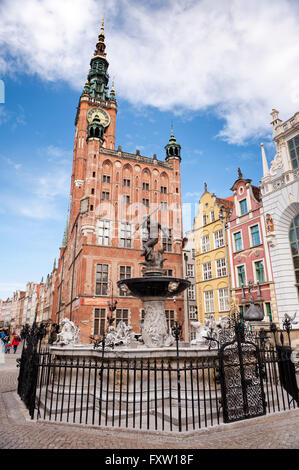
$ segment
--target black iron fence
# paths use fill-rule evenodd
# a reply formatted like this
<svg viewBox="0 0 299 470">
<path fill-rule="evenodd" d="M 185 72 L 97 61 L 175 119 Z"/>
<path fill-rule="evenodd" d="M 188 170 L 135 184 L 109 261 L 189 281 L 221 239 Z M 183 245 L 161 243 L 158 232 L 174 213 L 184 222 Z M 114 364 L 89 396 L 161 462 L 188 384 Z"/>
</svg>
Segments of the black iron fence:
<svg viewBox="0 0 299 470">
<path fill-rule="evenodd" d="M 101 426 L 115 426 L 131 428 L 178 431 L 193 429 L 221 423 L 221 393 L 217 379 L 218 369 L 218 361 L 214 358 L 208 358 L 181 361 L 179 365 L 170 360 L 151 360 L 107 359 L 109 360 L 79 358 L 73 359 L 54 356 L 47 352 L 40 354 L 39 375 L 35 405 L 37 418 L 63 422 L 82 423 Z"/>
<path fill-rule="evenodd" d="M 74 357 L 52 354 L 48 350 L 40 348 L 40 341 L 35 342 L 35 347 L 24 346 L 21 362 L 18 391 L 29 410 L 31 417 L 57 422 L 166 431 L 190 431 L 227 422 L 227 406 L 235 407 L 238 416 L 242 416 L 242 409 L 245 403 L 233 402 L 237 393 L 248 401 L 250 410 L 252 395 L 256 393 L 256 384 L 261 384 L 263 409 L 266 414 L 295 408 L 299 405 L 295 371 L 289 355 L 274 342 L 270 343 L 261 338 L 259 344 L 249 362 L 241 348 L 241 359 L 244 369 L 243 382 L 234 376 L 227 392 L 223 387 L 223 369 L 221 365 L 220 349 L 212 355 L 201 353 L 201 357 L 191 358 L 181 358 L 177 349 L 177 356 L 167 359 L 120 359 L 108 357 L 99 351 L 97 357 Z M 240 355 L 237 361 L 231 363 L 233 371 L 240 366 Z M 257 357 L 257 363 L 253 362 L 252 357 Z M 227 383 L 232 378 L 228 375 Z"/>
</svg>

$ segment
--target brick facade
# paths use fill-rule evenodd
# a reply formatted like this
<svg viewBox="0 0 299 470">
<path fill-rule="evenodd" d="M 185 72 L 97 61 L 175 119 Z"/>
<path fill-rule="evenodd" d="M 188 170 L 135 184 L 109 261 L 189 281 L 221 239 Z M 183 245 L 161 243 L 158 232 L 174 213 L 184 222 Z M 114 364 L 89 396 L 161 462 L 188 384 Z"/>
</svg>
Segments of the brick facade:
<svg viewBox="0 0 299 470">
<path fill-rule="evenodd" d="M 121 295 L 116 284 L 121 276 L 138 277 L 142 276 L 141 267 L 144 232 L 142 226 L 146 215 L 151 214 L 151 220 L 159 221 L 162 226 L 159 243 L 156 248 L 161 247 L 163 237 L 166 261 L 164 267 L 172 270 L 173 276 L 182 277 L 182 229 L 180 157 L 167 155 L 166 161 L 141 156 L 139 150 L 134 154 L 123 152 L 121 148 L 115 149 L 115 139 L 117 104 L 113 95 L 108 99 L 95 98 L 83 92 L 80 98 L 75 122 L 76 126 L 70 196 L 71 200 L 66 246 L 62 247 L 58 266 L 55 289 L 55 302 L 52 320 L 58 322 L 65 316 L 74 321 L 80 328 L 80 342 L 89 342 L 89 336 L 102 333 L 97 326 L 98 309 L 105 309 L 104 316 L 109 312 L 107 303 L 113 293 L 117 301 L 117 319 L 124 318 L 137 334 L 140 330 L 139 325 L 142 307 L 141 301 L 130 296 Z M 96 113 L 108 113 L 110 123 L 105 127 L 103 136 L 89 133 L 89 117 L 92 110 Z M 166 309 L 176 311 L 175 316 L 179 321 L 184 319 L 183 296 L 175 301 L 166 301 Z"/>
</svg>

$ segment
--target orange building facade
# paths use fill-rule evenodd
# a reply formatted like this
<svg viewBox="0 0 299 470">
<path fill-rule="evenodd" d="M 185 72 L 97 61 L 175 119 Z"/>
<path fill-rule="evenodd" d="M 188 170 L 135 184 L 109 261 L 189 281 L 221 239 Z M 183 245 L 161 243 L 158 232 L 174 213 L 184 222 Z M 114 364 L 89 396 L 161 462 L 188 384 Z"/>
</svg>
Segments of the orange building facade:
<svg viewBox="0 0 299 470">
<path fill-rule="evenodd" d="M 147 236 L 145 229 L 146 216 L 150 214 L 153 222 L 160 222 L 162 228 L 157 248 L 164 248 L 165 268 L 171 276 L 182 277 L 182 221 L 181 198 L 180 147 L 172 134 L 165 148 L 165 160 L 141 156 L 137 149 L 136 154 L 123 152 L 121 147 L 115 148 L 115 141 L 117 106 L 114 89 L 108 90 L 108 62 L 106 58 L 103 24 L 94 56 L 91 60 L 89 74 L 77 110 L 70 197 L 70 212 L 57 270 L 52 320 L 59 323 L 63 317 L 70 318 L 80 329 L 80 342 L 88 343 L 91 336 L 102 336 L 108 325 L 109 301 L 118 301 L 113 315 L 116 319 L 114 326 L 121 320 L 132 326 L 134 332 L 139 333 L 143 313 L 141 301 L 118 289 L 116 282 L 126 277 L 142 277 L 142 261 L 143 241 Z M 165 308 L 169 326 L 184 319 L 183 295 L 175 299 L 167 299 Z"/>
</svg>

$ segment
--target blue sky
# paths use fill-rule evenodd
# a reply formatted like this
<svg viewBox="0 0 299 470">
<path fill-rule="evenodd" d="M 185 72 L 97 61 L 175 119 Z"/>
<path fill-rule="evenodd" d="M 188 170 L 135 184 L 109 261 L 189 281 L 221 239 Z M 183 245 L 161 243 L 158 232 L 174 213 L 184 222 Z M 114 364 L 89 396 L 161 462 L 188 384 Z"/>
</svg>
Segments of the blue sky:
<svg viewBox="0 0 299 470">
<path fill-rule="evenodd" d="M 196 203 L 202 194 L 205 181 L 209 191 L 222 198 L 232 195 L 230 188 L 237 178 L 237 168 L 241 167 L 243 174 L 257 185 L 262 176 L 260 142 L 265 142 L 268 162 L 275 156 L 275 149 L 271 143 L 270 114 L 272 107 L 279 109 L 281 119 L 286 119 L 299 109 L 298 90 L 298 31 L 298 4 L 291 1 L 252 2 L 256 10 L 242 2 L 214 2 L 210 9 L 208 1 L 162 2 L 109 1 L 79 0 L 60 2 L 56 0 L 24 0 L 22 12 L 17 7 L 18 1 L 0 2 L 0 78 L 5 82 L 5 103 L 0 103 L 0 237 L 0 298 L 5 299 L 17 289 L 25 288 L 26 281 L 38 282 L 50 272 L 61 245 L 69 199 L 76 109 L 96 42 L 101 18 L 105 15 L 105 31 L 110 77 L 114 77 L 118 107 L 116 146 L 121 145 L 124 151 L 135 153 L 138 147 L 142 155 L 151 156 L 156 152 L 158 159 L 164 159 L 164 147 L 169 140 L 172 120 L 175 136 L 182 148 L 182 202 L 191 204 L 190 216 L 184 219 L 185 229 L 191 229 Z M 283 56 L 277 69 L 277 45 L 272 42 L 276 21 L 281 44 L 288 53 Z M 289 80 L 289 67 L 295 72 Z M 69 18 L 65 13 L 73 5 Z M 292 41 L 284 38 L 291 33 Z M 97 15 L 87 13 L 96 9 Z M 212 23 L 213 35 L 208 33 Z M 194 35 L 189 32 L 193 25 Z"/>
</svg>

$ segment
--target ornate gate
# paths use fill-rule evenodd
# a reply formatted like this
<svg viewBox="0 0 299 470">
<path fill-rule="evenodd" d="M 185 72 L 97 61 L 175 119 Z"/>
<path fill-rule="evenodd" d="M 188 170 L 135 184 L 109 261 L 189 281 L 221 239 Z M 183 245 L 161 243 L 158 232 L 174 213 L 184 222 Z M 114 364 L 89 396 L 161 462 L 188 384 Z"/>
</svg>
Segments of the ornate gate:
<svg viewBox="0 0 299 470">
<path fill-rule="evenodd" d="M 235 323 L 234 336 L 232 340 L 223 344 L 219 351 L 219 366 L 222 396 L 223 416 L 225 423 L 256 417 L 266 414 L 266 404 L 263 386 L 263 370 L 258 346 L 254 343 L 245 339 L 244 325 L 241 323 Z"/>
</svg>

